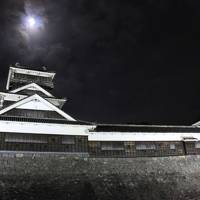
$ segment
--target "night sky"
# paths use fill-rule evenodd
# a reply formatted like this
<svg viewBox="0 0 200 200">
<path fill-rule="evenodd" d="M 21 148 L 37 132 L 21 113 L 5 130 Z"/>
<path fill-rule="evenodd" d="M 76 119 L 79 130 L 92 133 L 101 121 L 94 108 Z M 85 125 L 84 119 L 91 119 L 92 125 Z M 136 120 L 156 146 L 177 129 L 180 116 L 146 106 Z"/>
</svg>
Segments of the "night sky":
<svg viewBox="0 0 200 200">
<path fill-rule="evenodd" d="M 9 65 L 18 62 L 23 65 L 38 67 L 47 66 L 48 70 L 57 71 L 55 94 L 69 98 L 63 109 L 74 118 L 89 121 L 105 123 L 179 124 L 192 124 L 200 119 L 200 0 L 160 0 L 137 0 L 133 1 L 123 0 L 97 0 L 93 1 L 85 0 L 36 0 L 32 1 L 14 0 L 0 0 L 0 41 L 1 90 L 5 90 L 5 85 Z M 35 15 L 42 21 L 42 25 L 35 31 L 27 31 L 23 26 L 23 19 L 28 15 Z"/>
</svg>

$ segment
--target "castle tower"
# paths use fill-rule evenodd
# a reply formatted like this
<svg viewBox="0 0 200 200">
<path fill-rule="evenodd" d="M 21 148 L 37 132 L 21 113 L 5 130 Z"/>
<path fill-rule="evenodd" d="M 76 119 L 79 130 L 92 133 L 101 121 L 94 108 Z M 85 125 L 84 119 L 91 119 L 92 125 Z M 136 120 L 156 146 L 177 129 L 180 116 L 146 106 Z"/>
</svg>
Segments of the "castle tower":
<svg viewBox="0 0 200 200">
<path fill-rule="evenodd" d="M 34 83 L 42 87 L 49 89 L 53 89 L 54 87 L 53 80 L 56 74 L 53 72 L 42 71 L 36 70 L 32 70 L 19 65 L 19 64 L 14 65 L 16 66 L 10 66 L 9 71 L 6 88 L 8 90 L 14 89 L 19 87 L 30 83 Z"/>
<path fill-rule="evenodd" d="M 0 150 L 41 151 L 58 151 L 65 152 L 69 150 L 76 152 L 81 150 L 83 152 L 87 150 L 87 144 L 81 148 L 77 146 L 77 142 L 86 144 L 88 133 L 88 128 L 93 127 L 89 124 L 85 123 L 76 120 L 62 110 L 61 110 L 66 101 L 66 98 L 57 98 L 51 93 L 54 86 L 55 73 L 44 70 L 35 70 L 20 66 L 18 63 L 14 66 L 10 66 L 8 76 L 6 87 L 7 92 L 0 92 L 0 146 Z"/>
<path fill-rule="evenodd" d="M 41 101 L 49 103 L 56 107 L 61 109 L 66 102 L 66 98 L 56 98 L 48 91 L 54 89 L 54 78 L 56 74 L 53 72 L 42 71 L 29 69 L 18 65 L 10 66 L 8 76 L 6 87 L 9 93 L 0 93 L 0 102 L 2 110 L 0 111 L 1 115 L 21 117 L 35 117 L 43 119 L 43 118 L 64 119 L 64 118 L 68 120 L 75 121 L 72 117 L 65 115 L 59 115 L 59 112 L 63 114 L 60 109 L 58 113 L 52 108 L 45 106 Z M 35 100 L 31 100 L 27 103 L 21 105 L 17 107 L 14 106 L 11 110 L 4 112 L 3 109 L 4 108 L 14 103 L 26 98 L 28 97 Z M 37 100 L 39 97 L 42 101 Z M 36 95 L 33 97 L 30 96 Z"/>
</svg>

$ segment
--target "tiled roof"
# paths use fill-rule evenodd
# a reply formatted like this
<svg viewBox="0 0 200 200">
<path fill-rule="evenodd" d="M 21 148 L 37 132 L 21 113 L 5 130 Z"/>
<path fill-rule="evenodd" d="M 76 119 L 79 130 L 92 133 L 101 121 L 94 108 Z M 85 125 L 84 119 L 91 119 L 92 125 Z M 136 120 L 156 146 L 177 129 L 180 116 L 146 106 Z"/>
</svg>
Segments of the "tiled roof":
<svg viewBox="0 0 200 200">
<path fill-rule="evenodd" d="M 200 128 L 192 126 L 168 126 L 146 125 L 111 125 L 107 124 L 105 125 L 97 125 L 96 129 L 93 131 L 100 132 L 156 132 L 172 132 L 170 133 L 179 132 L 185 132 L 183 133 L 192 132 L 199 132 L 200 134 Z"/>
<path fill-rule="evenodd" d="M 64 119 L 49 119 L 45 118 L 41 119 L 20 117 L 8 116 L 4 116 L 0 115 L 0 122 L 1 120 L 8 121 L 15 121 L 26 122 L 30 122 L 47 123 L 64 124 L 81 125 L 92 125 L 91 123 L 79 121 L 71 121 Z"/>
<path fill-rule="evenodd" d="M 13 66 L 11 64 L 11 67 L 19 69 L 29 70 L 36 71 L 44 72 L 51 73 L 55 73 L 55 71 L 49 70 L 48 69 L 46 70 L 42 69 L 42 67 L 30 66 L 32 67 L 28 66 L 21 66 L 23 65 L 15 66 L 17 65 Z"/>
</svg>

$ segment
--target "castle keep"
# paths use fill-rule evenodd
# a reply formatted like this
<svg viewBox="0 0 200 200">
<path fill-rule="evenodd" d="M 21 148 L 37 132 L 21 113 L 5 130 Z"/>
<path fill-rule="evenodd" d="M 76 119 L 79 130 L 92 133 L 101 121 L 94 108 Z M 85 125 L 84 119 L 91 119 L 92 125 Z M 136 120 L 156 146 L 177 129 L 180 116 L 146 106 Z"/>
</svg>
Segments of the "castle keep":
<svg viewBox="0 0 200 200">
<path fill-rule="evenodd" d="M 164 156 L 181 155 L 200 154 L 200 121 L 190 126 L 157 126 L 151 125 L 101 124 L 89 123 L 76 120 L 62 110 L 63 105 L 68 101 L 64 98 L 59 98 L 54 96 L 52 91 L 54 86 L 55 73 L 44 70 L 35 70 L 17 65 L 10 66 L 8 76 L 6 87 L 6 92 L 0 92 L 0 151 L 42 152 L 59 152 L 72 154 L 75 153 L 83 154 L 90 157 L 131 157 L 154 156 Z"/>
</svg>

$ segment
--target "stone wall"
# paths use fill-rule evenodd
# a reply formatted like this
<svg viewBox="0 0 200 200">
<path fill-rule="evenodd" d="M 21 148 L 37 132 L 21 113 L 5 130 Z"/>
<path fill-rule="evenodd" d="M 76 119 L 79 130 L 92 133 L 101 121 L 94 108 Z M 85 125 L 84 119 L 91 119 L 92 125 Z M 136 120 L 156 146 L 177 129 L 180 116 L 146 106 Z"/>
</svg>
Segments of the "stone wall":
<svg viewBox="0 0 200 200">
<path fill-rule="evenodd" d="M 129 199 L 137 200 L 170 199 L 200 199 L 200 156 L 159 157 L 151 158 L 89 158 L 87 154 L 73 154 L 23 153 L 4 152 L 0 154 L 0 198 L 5 200 L 10 199 L 40 199 L 44 200 L 47 199 L 71 199 L 75 200 L 82 199 L 114 199 L 118 200 Z"/>
</svg>

